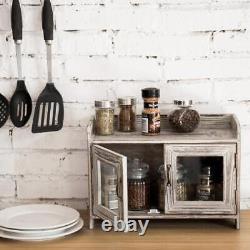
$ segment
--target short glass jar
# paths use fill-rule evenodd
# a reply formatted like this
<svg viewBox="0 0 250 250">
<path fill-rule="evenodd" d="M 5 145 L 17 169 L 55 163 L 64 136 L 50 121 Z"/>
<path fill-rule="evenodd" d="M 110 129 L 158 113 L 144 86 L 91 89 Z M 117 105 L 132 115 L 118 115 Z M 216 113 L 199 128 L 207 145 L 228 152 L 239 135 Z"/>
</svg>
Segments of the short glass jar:
<svg viewBox="0 0 250 250">
<path fill-rule="evenodd" d="M 173 111 L 169 116 L 169 123 L 172 128 L 176 131 L 185 133 L 192 132 L 198 127 L 200 121 L 200 117 L 199 113 L 195 110 L 191 108 L 193 103 L 192 100 L 185 101 L 185 100 L 180 101 L 175 99 L 174 104 L 178 106 L 179 108 Z"/>
<path fill-rule="evenodd" d="M 95 101 L 95 110 L 96 108 L 95 117 L 95 130 L 96 134 L 101 135 L 112 135 L 114 131 L 114 106 L 115 108 L 114 102 L 106 100 L 101 100 L 103 101 Z"/>
<path fill-rule="evenodd" d="M 215 187 L 213 178 L 211 174 L 211 168 L 210 166 L 206 166 L 201 169 L 201 174 L 199 175 L 200 181 L 200 185 L 198 185 L 197 190 L 197 199 L 200 200 L 204 201 L 211 200 L 215 200 Z"/>
<path fill-rule="evenodd" d="M 145 210 L 149 209 L 150 191 L 150 187 L 149 170 L 149 166 L 145 163 L 142 162 L 138 159 L 134 159 L 132 163 L 128 168 L 128 209 L 130 210 L 134 210 L 138 211 Z"/>
<path fill-rule="evenodd" d="M 142 113 L 142 134 L 147 135 L 156 135 L 160 133 L 160 117 L 159 104 L 160 90 L 156 88 L 144 88 L 146 89 L 142 89 L 142 96 L 144 100 L 144 109 Z"/>
<path fill-rule="evenodd" d="M 136 130 L 136 102 L 137 102 L 136 98 L 132 97 L 123 97 L 125 98 L 120 98 L 118 99 L 119 111 L 119 131 L 124 132 L 132 132 Z"/>
</svg>

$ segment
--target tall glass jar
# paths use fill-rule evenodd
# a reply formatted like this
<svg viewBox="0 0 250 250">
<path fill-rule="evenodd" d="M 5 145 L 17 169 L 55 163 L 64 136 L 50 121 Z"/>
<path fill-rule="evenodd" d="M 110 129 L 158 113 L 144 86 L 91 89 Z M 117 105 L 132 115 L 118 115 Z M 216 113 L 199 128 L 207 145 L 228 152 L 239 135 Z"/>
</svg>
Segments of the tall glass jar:
<svg viewBox="0 0 250 250">
<path fill-rule="evenodd" d="M 106 100 L 101 100 L 103 101 L 95 101 L 95 106 L 96 110 L 95 117 L 95 130 L 96 134 L 101 135 L 109 135 L 113 134 L 114 130 L 114 102 Z"/>
<path fill-rule="evenodd" d="M 145 163 L 141 162 L 139 159 L 135 159 L 132 163 L 128 168 L 128 209 L 131 210 L 136 210 L 138 211 L 145 210 L 149 209 L 150 189 L 149 170 L 149 166 Z"/>
<path fill-rule="evenodd" d="M 142 134 L 147 135 L 156 135 L 160 133 L 160 117 L 159 104 L 160 90 L 156 88 L 144 88 L 146 89 L 142 89 L 142 96 L 144 100 L 144 109 L 142 113 Z"/>
<path fill-rule="evenodd" d="M 119 111 L 119 131 L 124 132 L 132 132 L 136 130 L 136 98 L 132 97 L 123 97 L 125 98 L 120 98 L 118 99 Z"/>
<path fill-rule="evenodd" d="M 200 117 L 199 113 L 195 110 L 191 109 L 192 105 L 192 100 L 185 101 L 185 100 L 180 101 L 175 99 L 174 104 L 178 106 L 178 109 L 175 110 L 170 114 L 169 119 L 169 123 L 172 128 L 176 131 L 179 132 L 183 132 L 185 133 L 194 131 L 198 126 L 200 121 Z"/>
<path fill-rule="evenodd" d="M 101 180 L 102 184 L 102 194 L 101 192 L 102 198 L 102 204 L 106 207 L 112 210 L 112 209 L 116 209 L 118 208 L 118 204 L 117 185 L 117 176 L 116 169 L 112 166 L 107 165 L 103 165 L 101 169 L 102 176 Z"/>
</svg>

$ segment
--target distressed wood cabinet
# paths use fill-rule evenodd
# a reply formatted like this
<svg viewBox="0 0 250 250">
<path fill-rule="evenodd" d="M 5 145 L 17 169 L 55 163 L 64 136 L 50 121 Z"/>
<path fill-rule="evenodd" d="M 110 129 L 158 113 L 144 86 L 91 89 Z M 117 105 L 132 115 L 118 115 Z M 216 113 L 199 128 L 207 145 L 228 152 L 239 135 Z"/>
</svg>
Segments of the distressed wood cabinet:
<svg viewBox="0 0 250 250">
<path fill-rule="evenodd" d="M 199 128 L 188 134 L 177 133 L 171 130 L 168 123 L 167 116 L 161 116 L 161 134 L 157 136 L 141 136 L 141 117 L 137 115 L 137 132 L 125 133 L 115 131 L 114 135 L 108 136 L 97 136 L 94 131 L 94 120 L 90 122 L 87 130 L 88 134 L 89 168 L 89 196 L 90 218 L 90 229 L 94 228 L 94 219 L 105 219 L 114 220 L 115 216 L 125 221 L 132 219 L 176 219 L 181 218 L 233 219 L 238 230 L 240 226 L 240 197 L 239 182 L 240 160 L 240 127 L 235 115 L 202 115 Z M 128 211 L 128 204 L 127 167 L 129 159 L 134 157 L 142 159 L 150 165 L 150 189 L 151 193 L 150 204 L 151 210 L 143 211 Z M 113 210 L 103 201 L 103 190 L 104 186 L 102 176 L 105 171 L 110 169 L 117 179 L 116 188 L 117 201 Z M 213 178 L 214 185 L 213 199 L 209 200 L 197 198 L 197 190 L 199 190 L 201 170 L 203 166 L 210 166 Z M 158 167 L 163 164 L 165 176 L 163 180 L 163 188 L 164 207 L 160 211 L 158 203 L 159 188 L 158 184 L 159 178 L 157 171 Z M 185 174 L 184 184 L 186 188 L 186 196 L 180 198 L 178 192 L 180 171 Z M 117 129 L 117 116 L 114 123 Z"/>
</svg>

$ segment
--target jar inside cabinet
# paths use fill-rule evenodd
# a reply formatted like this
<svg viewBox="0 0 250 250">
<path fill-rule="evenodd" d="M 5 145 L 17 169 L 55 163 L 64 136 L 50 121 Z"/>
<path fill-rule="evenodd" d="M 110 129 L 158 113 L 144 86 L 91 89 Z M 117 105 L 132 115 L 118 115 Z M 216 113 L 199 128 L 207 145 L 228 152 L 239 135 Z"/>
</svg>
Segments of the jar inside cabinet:
<svg viewBox="0 0 250 250">
<path fill-rule="evenodd" d="M 137 211 L 150 209 L 149 208 L 150 196 L 150 180 L 148 175 L 149 171 L 149 165 L 143 162 L 139 159 L 134 159 L 131 164 L 131 165 L 128 166 L 128 209 L 131 210 L 137 210 Z"/>
<path fill-rule="evenodd" d="M 113 167 L 103 163 L 101 172 L 102 192 L 101 194 L 102 198 L 102 204 L 106 207 L 112 210 L 118 208 L 118 204 L 117 185 L 117 176 L 116 169 Z"/>
</svg>

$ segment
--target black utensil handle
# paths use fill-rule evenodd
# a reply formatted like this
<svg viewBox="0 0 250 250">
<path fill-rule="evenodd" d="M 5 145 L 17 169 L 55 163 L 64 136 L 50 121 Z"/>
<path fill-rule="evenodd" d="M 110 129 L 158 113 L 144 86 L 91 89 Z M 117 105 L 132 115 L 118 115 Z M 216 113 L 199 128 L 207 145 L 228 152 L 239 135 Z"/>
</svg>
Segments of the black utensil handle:
<svg viewBox="0 0 250 250">
<path fill-rule="evenodd" d="M 44 3 L 42 11 L 42 25 L 44 36 L 44 40 L 46 41 L 53 40 L 53 12 L 50 0 L 44 0 Z"/>
<path fill-rule="evenodd" d="M 19 0 L 13 0 L 12 4 L 11 13 L 11 24 L 13 36 L 13 38 L 15 41 L 20 40 L 22 40 L 22 30 L 23 26 L 22 21 L 22 14 L 20 5 Z"/>
</svg>

